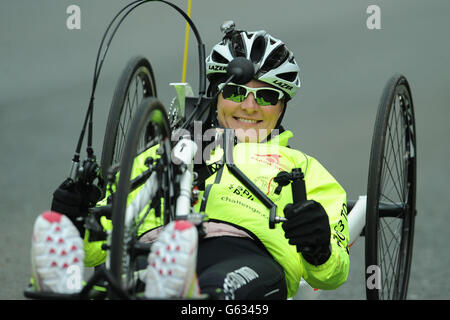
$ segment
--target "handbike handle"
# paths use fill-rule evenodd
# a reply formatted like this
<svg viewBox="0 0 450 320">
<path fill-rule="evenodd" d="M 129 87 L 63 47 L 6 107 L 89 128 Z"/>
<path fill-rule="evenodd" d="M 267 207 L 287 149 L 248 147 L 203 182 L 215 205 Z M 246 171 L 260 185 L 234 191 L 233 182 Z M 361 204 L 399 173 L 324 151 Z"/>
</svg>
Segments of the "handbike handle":
<svg viewBox="0 0 450 320">
<path fill-rule="evenodd" d="M 291 173 L 284 172 L 285 181 L 280 183 L 278 188 L 288 184 L 289 181 L 291 181 L 292 187 L 293 203 L 298 203 L 302 202 L 306 200 L 306 193 L 304 179 L 304 175 L 300 168 L 294 168 Z M 275 224 L 287 221 L 286 217 L 276 216 L 276 206 L 274 210 L 270 209 L 269 222 L 269 226 L 271 229 L 275 228 Z"/>
</svg>

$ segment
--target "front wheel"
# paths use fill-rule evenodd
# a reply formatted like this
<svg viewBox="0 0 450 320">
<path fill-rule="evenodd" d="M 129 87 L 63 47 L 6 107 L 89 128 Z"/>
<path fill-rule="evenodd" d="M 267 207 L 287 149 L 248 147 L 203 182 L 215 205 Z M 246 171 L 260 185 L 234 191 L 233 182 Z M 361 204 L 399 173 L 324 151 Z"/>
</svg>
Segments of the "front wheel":
<svg viewBox="0 0 450 320">
<path fill-rule="evenodd" d="M 150 97 L 143 100 L 135 114 L 125 141 L 116 190 L 112 199 L 112 228 L 110 244 L 109 266 L 114 279 L 124 290 L 128 290 L 133 296 L 136 292 L 139 279 L 139 270 L 142 269 L 141 258 L 148 253 L 139 241 L 139 237 L 147 230 L 145 222 L 149 215 L 159 216 L 162 225 L 169 209 L 171 201 L 170 187 L 171 175 L 170 159 L 171 153 L 170 128 L 166 112 L 163 106 L 156 98 Z M 133 200 L 137 199 L 137 194 L 153 173 L 159 174 L 155 184 L 146 184 L 158 191 L 153 198 L 143 199 L 138 207 L 144 208 L 139 212 L 135 212 L 131 219 L 126 217 L 127 208 Z"/>
<path fill-rule="evenodd" d="M 411 90 L 406 78 L 401 75 L 395 75 L 388 82 L 383 92 L 378 109 L 371 150 L 368 181 L 365 238 L 366 281 L 366 291 L 367 299 L 376 300 L 406 299 L 409 279 L 413 246 L 414 226 L 416 211 L 416 165 L 417 159 L 415 118 Z"/>
</svg>

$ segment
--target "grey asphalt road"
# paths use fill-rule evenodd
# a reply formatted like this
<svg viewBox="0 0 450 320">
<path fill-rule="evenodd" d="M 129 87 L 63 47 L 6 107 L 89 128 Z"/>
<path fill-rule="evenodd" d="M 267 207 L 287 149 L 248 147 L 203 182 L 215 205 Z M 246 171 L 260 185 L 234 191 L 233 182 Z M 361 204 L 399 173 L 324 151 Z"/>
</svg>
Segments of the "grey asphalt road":
<svg viewBox="0 0 450 320">
<path fill-rule="evenodd" d="M 347 190 L 350 200 L 366 194 L 369 153 L 377 106 L 384 84 L 396 71 L 405 74 L 411 83 L 416 110 L 418 157 L 417 214 L 409 299 L 450 299 L 449 218 L 449 171 L 450 63 L 448 34 L 450 30 L 450 2 L 446 0 L 351 1 L 313 0 L 254 1 L 244 0 L 208 1 L 193 0 L 192 17 L 198 28 L 208 51 L 221 35 L 219 28 L 223 21 L 233 19 L 239 28 L 254 30 L 264 29 L 284 40 L 295 53 L 302 70 L 302 89 L 289 106 L 285 124 L 297 134 L 291 145 L 318 158 Z M 128 2 L 116 0 L 51 0 L 31 1 L 18 0 L 0 2 L 0 299 L 21 299 L 30 274 L 30 235 L 35 217 L 50 206 L 52 192 L 69 172 L 71 160 L 90 94 L 95 58 L 103 32 L 114 14 Z M 185 23 L 174 10 L 160 3 L 152 3 L 144 6 L 126 19 L 110 47 L 96 92 L 94 146 L 96 153 L 100 157 L 106 120 L 115 84 L 127 60 L 138 53 L 149 58 L 154 68 L 160 97 L 167 105 L 174 94 L 167 83 L 181 80 Z M 365 299 L 364 264 L 364 238 L 351 248 L 351 268 L 348 282 L 336 291 L 321 293 L 324 299 Z M 187 79 L 195 89 L 198 85 L 196 44 L 191 33 L 188 75 Z M 68 30 L 66 8 L 74 3 L 81 8 L 81 29 Z M 377 4 L 381 11 L 381 30 L 367 29 L 368 5 Z M 176 0 L 176 4 L 186 9 L 187 1 Z"/>
</svg>

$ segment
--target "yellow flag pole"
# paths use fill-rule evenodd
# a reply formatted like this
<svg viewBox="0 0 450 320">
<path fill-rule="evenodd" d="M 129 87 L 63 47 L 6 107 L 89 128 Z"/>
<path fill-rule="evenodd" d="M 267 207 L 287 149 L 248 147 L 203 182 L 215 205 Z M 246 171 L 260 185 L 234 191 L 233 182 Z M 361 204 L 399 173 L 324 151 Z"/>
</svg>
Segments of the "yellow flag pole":
<svg viewBox="0 0 450 320">
<path fill-rule="evenodd" d="M 189 40 L 190 26 L 188 22 L 186 22 L 185 39 L 184 54 L 183 63 L 182 78 L 182 82 L 186 82 L 186 70 L 187 66 L 188 50 Z M 188 5 L 187 14 L 189 18 L 191 15 L 191 0 L 188 0 Z"/>
</svg>

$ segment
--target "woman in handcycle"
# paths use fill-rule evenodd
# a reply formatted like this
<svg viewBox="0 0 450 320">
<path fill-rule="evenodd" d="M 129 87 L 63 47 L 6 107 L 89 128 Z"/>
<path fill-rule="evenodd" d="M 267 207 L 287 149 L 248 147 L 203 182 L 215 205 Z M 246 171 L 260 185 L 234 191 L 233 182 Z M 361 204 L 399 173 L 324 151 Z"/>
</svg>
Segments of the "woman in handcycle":
<svg viewBox="0 0 450 320">
<path fill-rule="evenodd" d="M 209 86 L 208 93 L 212 96 L 220 90 L 217 100 L 213 126 L 217 128 L 234 129 L 236 140 L 233 150 L 234 163 L 277 205 L 285 219 L 281 228 L 268 229 L 269 212 L 226 168 L 203 177 L 205 189 L 196 208 L 207 215 L 201 235 L 193 224 L 184 220 L 174 221 L 163 227 L 161 220 L 153 219 L 146 222 L 139 241 L 153 243 L 145 268 L 145 298 L 188 298 L 207 297 L 211 299 L 285 299 L 295 296 L 301 277 L 314 288 L 329 290 L 336 289 L 346 281 L 349 271 L 348 232 L 345 191 L 326 169 L 314 158 L 288 146 L 288 141 L 294 134 L 281 125 L 288 103 L 295 95 L 300 87 L 300 70 L 292 53 L 283 42 L 262 31 L 252 32 L 233 30 L 214 46 L 206 61 Z M 89 231 L 84 229 L 81 217 L 87 216 L 86 200 L 79 194 L 71 193 L 61 186 L 54 193 L 52 210 L 39 216 L 35 223 L 32 245 L 32 280 L 36 290 L 66 293 L 78 289 L 68 285 L 68 273 L 64 271 L 70 265 L 93 267 L 106 262 L 106 251 L 102 249 L 103 242 L 89 242 Z M 253 63 L 255 69 L 254 78 L 244 85 L 229 83 L 225 85 L 227 64 L 236 57 L 245 57 Z M 295 203 L 289 181 L 279 182 L 297 167 L 304 174 L 305 198 Z M 104 226 L 111 222 L 103 219 Z M 212 162 L 216 155 L 211 151 Z"/>
</svg>

